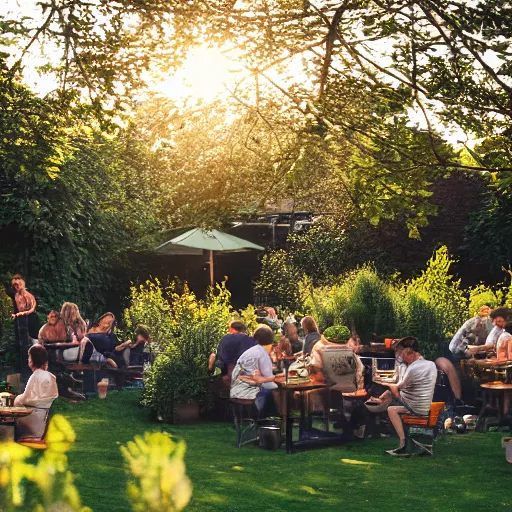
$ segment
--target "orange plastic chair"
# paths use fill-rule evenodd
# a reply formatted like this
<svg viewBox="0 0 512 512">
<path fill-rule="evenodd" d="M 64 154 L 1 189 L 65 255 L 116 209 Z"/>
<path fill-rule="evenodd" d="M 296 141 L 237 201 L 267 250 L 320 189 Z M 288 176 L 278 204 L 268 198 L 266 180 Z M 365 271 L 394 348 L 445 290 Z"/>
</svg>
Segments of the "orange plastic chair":
<svg viewBox="0 0 512 512">
<path fill-rule="evenodd" d="M 436 428 L 440 414 L 445 408 L 445 402 L 433 402 L 428 416 L 418 416 L 407 414 L 402 415 L 402 420 L 406 429 L 406 450 L 409 455 L 433 455 L 433 444 L 436 434 Z"/>
</svg>

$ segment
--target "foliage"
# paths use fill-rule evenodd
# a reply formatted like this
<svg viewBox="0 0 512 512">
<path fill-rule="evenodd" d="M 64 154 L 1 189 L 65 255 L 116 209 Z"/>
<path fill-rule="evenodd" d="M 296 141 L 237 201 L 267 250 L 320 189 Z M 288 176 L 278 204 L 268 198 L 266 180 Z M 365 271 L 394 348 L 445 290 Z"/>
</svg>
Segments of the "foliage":
<svg viewBox="0 0 512 512">
<path fill-rule="evenodd" d="M 76 437 L 75 433 L 65 416 L 55 414 L 50 421 L 46 438 L 47 448 L 42 455 L 35 463 L 28 460 L 31 455 L 31 449 L 13 442 L 1 443 L 0 458 L 0 507 L 4 512 L 26 511 L 93 512 L 90 508 L 82 506 L 79 492 L 74 483 L 74 475 L 69 471 L 67 454 L 74 444 Z M 174 442 L 168 434 L 160 433 L 145 433 L 143 437 L 137 436 L 120 449 L 126 461 L 126 469 L 130 479 L 128 483 L 128 495 L 134 511 L 156 510 L 166 512 L 182 510 L 190 499 L 192 490 L 190 482 L 185 473 L 185 466 L 183 460 L 185 445 L 184 441 Z"/>
<path fill-rule="evenodd" d="M 469 316 L 475 316 L 480 308 L 482 306 L 486 304 L 493 308 L 500 306 L 502 304 L 504 297 L 503 289 L 497 289 L 495 290 L 481 283 L 477 286 L 470 289 L 469 298 Z"/>
<path fill-rule="evenodd" d="M 75 440 L 75 434 L 71 426 L 63 416 L 57 415 L 51 419 L 47 434 L 47 448 L 36 464 L 32 464 L 27 461 L 31 453 L 30 449 L 14 443 L 5 443 L 0 452 L 0 505 L 5 511 L 28 510 L 40 511 L 49 510 L 54 510 L 86 512 L 91 510 L 86 507 L 82 507 L 79 494 L 74 484 L 74 478 L 67 468 L 67 453 Z M 33 488 L 33 496 L 26 491 Z M 32 497 L 31 501 L 28 496 Z"/>
<path fill-rule="evenodd" d="M 182 510 L 189 502 L 192 492 L 191 482 L 186 475 L 183 459 L 185 452 L 185 445 L 183 441 L 176 442 L 166 433 L 146 433 L 142 436 L 136 436 L 135 440 L 120 448 L 131 476 L 128 485 L 128 493 L 134 512 L 159 511 L 172 512 Z"/>
<path fill-rule="evenodd" d="M 381 337 L 400 337 L 411 335 L 418 338 L 422 352 L 427 357 L 433 358 L 439 355 L 439 345 L 454 334 L 467 318 L 468 301 L 466 297 L 467 293 L 474 293 L 474 300 L 480 288 L 466 291 L 460 288 L 460 280 L 456 280 L 448 273 L 453 262 L 449 255 L 446 247 L 440 247 L 427 263 L 426 269 L 416 278 L 403 282 L 396 277 L 388 281 L 382 277 L 370 266 L 365 266 L 340 276 L 334 285 L 305 289 L 302 293 L 305 298 L 304 310 L 316 318 L 321 328 L 328 332 L 328 326 L 347 325 L 360 336 L 363 342 L 369 342 L 374 335 Z"/>
<path fill-rule="evenodd" d="M 144 284 L 131 289 L 131 303 L 124 315 L 125 320 L 130 329 L 140 323 L 147 325 L 151 333 L 155 329 L 156 336 L 153 345 L 154 350 L 158 354 L 152 366 L 146 369 L 144 375 L 144 400 L 163 421 L 173 421 L 175 404 L 202 401 L 207 397 L 208 360 L 210 353 L 215 352 L 222 336 L 227 333 L 229 322 L 234 317 L 230 302 L 230 294 L 224 282 L 208 290 L 205 300 L 199 300 L 194 293 L 190 291 L 186 283 L 182 285 L 174 281 L 164 288 L 158 280 L 149 280 Z"/>
<path fill-rule="evenodd" d="M 351 335 L 350 329 L 345 326 L 331 326 L 323 331 L 323 335 L 330 341 L 336 341 L 341 343 L 345 343 L 350 339 Z"/>
<path fill-rule="evenodd" d="M 453 276 L 449 274 L 450 268 L 454 262 L 450 257 L 446 246 L 441 246 L 427 263 L 427 268 L 423 271 L 419 277 L 411 280 L 406 283 L 407 291 L 414 293 L 428 304 L 432 305 L 437 311 L 446 336 L 453 336 L 460 326 L 466 320 L 468 304 L 464 292 L 460 287 L 460 279 L 455 280 Z"/>
<path fill-rule="evenodd" d="M 248 333 L 253 333 L 256 329 L 258 325 L 256 312 L 256 308 L 250 303 L 245 309 L 241 309 L 238 313 L 235 313 L 235 319 L 239 320 L 245 324 L 247 328 Z"/>
<path fill-rule="evenodd" d="M 171 306 L 165 295 L 166 291 L 157 278 L 136 286 L 134 285 L 130 287 L 129 305 L 125 310 L 123 316 L 123 321 L 128 331 L 130 338 L 138 325 L 146 325 L 152 337 L 151 345 L 162 351 L 171 340 L 173 331 Z"/>
<path fill-rule="evenodd" d="M 0 143 L 0 193 L 3 199 L 0 205 L 0 238 L 3 248 L 0 252 L 0 276 L 20 272 L 26 277 L 29 290 L 34 293 L 41 309 L 59 308 L 64 301 L 75 301 L 87 315 L 93 316 L 104 309 L 106 299 L 105 282 L 114 290 L 120 286 L 118 282 L 127 271 L 124 264 L 127 251 L 136 248 L 142 235 L 157 228 L 156 214 L 160 208 L 158 200 L 152 200 L 148 190 L 158 188 L 149 175 L 139 172 L 138 161 L 157 176 L 156 166 L 138 141 L 126 132 L 113 139 L 92 128 L 75 112 L 62 113 L 57 102 L 51 99 L 39 99 L 25 87 L 2 77 L 0 81 L 0 130 L 4 135 Z"/>
<path fill-rule="evenodd" d="M 261 270 L 254 282 L 254 294 L 258 301 L 270 305 L 278 305 L 292 311 L 299 310 L 301 306 L 300 283 L 303 278 L 303 274 L 300 270 L 293 262 L 285 250 L 277 250 L 264 255 L 261 264 Z"/>
</svg>

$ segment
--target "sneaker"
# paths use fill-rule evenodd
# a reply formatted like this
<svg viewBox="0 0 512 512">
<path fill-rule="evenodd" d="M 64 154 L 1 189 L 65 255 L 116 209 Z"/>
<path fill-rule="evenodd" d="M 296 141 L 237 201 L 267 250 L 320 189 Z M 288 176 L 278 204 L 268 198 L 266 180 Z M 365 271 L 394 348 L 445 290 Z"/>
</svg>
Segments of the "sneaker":
<svg viewBox="0 0 512 512">
<path fill-rule="evenodd" d="M 398 447 L 398 448 L 391 450 L 387 450 L 386 453 L 393 456 L 407 456 L 410 454 L 407 454 L 405 445 L 401 446 Z"/>
</svg>

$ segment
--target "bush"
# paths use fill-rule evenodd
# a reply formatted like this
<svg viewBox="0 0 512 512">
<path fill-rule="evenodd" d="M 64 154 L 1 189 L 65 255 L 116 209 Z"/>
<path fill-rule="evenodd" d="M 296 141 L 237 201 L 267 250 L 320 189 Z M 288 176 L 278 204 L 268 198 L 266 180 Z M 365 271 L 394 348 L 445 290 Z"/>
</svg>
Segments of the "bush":
<svg viewBox="0 0 512 512">
<path fill-rule="evenodd" d="M 124 314 L 125 321 L 132 330 L 139 322 L 147 325 L 154 338 L 153 345 L 157 356 L 152 366 L 144 371 L 144 391 L 143 400 L 163 421 L 174 422 L 174 408 L 177 403 L 200 402 L 206 399 L 208 392 L 208 360 L 210 353 L 215 352 L 222 336 L 228 331 L 229 322 L 234 317 L 230 302 L 230 293 L 223 282 L 208 290 L 205 300 L 199 300 L 186 284 L 181 284 L 174 281 L 164 288 L 157 279 L 131 289 L 132 302 Z"/>
<path fill-rule="evenodd" d="M 452 337 L 467 318 L 468 301 L 464 292 L 460 287 L 460 279 L 456 280 L 450 273 L 450 268 L 454 261 L 449 257 L 447 246 L 441 246 L 427 263 L 427 267 L 417 279 L 409 280 L 406 284 L 407 291 L 413 293 L 434 308 L 445 337 Z"/>
<path fill-rule="evenodd" d="M 449 272 L 452 262 L 445 246 L 436 251 L 419 277 L 403 283 L 397 279 L 388 281 L 381 277 L 372 266 L 367 265 L 341 276 L 336 284 L 316 288 L 305 280 L 301 292 L 304 299 L 304 311 L 315 317 L 321 329 L 325 329 L 328 325 L 346 325 L 355 330 L 364 342 L 368 342 L 374 334 L 380 337 L 399 337 L 410 335 L 417 337 L 423 354 L 432 358 L 439 355 L 440 344 L 453 335 L 467 318 L 468 301 L 465 295 L 465 291 L 460 288 L 460 280 L 455 279 Z"/>
<path fill-rule="evenodd" d="M 294 263 L 286 251 L 282 250 L 278 250 L 264 255 L 262 259 L 261 270 L 254 282 L 254 295 L 258 301 L 267 305 L 276 306 L 278 305 L 290 311 L 300 310 L 302 305 L 302 300 L 300 292 L 300 284 L 304 277 L 303 273 L 299 269 Z"/>
</svg>

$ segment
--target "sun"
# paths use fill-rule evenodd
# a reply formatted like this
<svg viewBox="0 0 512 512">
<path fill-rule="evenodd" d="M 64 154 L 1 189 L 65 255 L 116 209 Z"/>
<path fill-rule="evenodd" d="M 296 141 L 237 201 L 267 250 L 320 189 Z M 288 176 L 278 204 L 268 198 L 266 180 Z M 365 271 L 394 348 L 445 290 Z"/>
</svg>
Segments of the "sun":
<svg viewBox="0 0 512 512">
<path fill-rule="evenodd" d="M 203 46 L 192 51 L 183 65 L 174 75 L 166 77 L 154 85 L 153 90 L 176 100 L 190 98 L 210 102 L 219 97 L 225 97 L 229 95 L 241 73 L 240 68 L 235 61 L 229 58 L 218 48 Z"/>
</svg>

